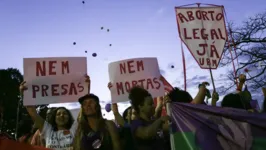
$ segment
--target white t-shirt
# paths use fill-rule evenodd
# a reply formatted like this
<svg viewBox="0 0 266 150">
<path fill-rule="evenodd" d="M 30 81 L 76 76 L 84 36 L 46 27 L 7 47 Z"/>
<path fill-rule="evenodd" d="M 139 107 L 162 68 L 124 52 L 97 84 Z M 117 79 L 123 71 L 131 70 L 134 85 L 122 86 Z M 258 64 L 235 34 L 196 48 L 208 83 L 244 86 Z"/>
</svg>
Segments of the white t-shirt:
<svg viewBox="0 0 266 150">
<path fill-rule="evenodd" d="M 42 132 L 42 136 L 45 140 L 46 144 L 46 148 L 49 148 L 55 150 L 70 150 L 72 149 L 72 145 L 74 137 L 76 132 L 77 126 L 77 122 L 75 122 L 72 126 L 70 130 L 65 130 L 53 131 L 53 129 L 51 125 L 47 122 L 45 122 L 44 125 Z"/>
</svg>

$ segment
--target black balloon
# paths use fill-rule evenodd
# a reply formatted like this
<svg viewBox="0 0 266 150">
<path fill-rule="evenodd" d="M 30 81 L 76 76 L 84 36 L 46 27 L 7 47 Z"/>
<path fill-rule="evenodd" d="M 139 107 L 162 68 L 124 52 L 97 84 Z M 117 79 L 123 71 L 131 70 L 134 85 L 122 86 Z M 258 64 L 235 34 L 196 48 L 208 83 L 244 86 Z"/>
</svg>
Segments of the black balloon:
<svg viewBox="0 0 266 150">
<path fill-rule="evenodd" d="M 73 42 L 73 45 L 76 45 L 76 42 Z"/>
<path fill-rule="evenodd" d="M 101 27 L 101 30 L 105 29 L 103 28 L 105 27 Z"/>
<path fill-rule="evenodd" d="M 82 1 L 83 4 L 85 4 L 85 1 Z"/>
<path fill-rule="evenodd" d="M 95 53 L 93 53 L 92 56 L 95 57 L 98 55 Z"/>
<path fill-rule="evenodd" d="M 111 30 L 107 29 L 107 33 L 108 32 Z"/>
<path fill-rule="evenodd" d="M 87 51 L 84 52 L 87 53 Z"/>
<path fill-rule="evenodd" d="M 109 46 L 112 46 L 112 44 L 109 44 Z"/>
<path fill-rule="evenodd" d="M 171 68 L 174 68 L 174 65 L 171 65 Z"/>
</svg>

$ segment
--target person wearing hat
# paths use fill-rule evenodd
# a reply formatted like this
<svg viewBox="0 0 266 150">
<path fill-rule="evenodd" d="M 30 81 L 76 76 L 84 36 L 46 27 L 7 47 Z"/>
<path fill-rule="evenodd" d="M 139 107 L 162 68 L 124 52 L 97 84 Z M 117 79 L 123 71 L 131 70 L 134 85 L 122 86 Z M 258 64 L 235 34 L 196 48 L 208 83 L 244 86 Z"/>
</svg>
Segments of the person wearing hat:
<svg viewBox="0 0 266 150">
<path fill-rule="evenodd" d="M 114 123 L 114 122 L 107 120 L 103 119 L 102 115 L 101 108 L 98 96 L 97 96 L 93 94 L 88 94 L 78 99 L 80 104 L 81 104 L 81 108 L 78 119 L 78 127 L 76 133 L 76 134 L 73 145 L 73 149 L 76 150 L 85 150 L 89 149 L 91 150 L 95 149 L 100 150 L 120 150 L 121 148 L 118 131 Z"/>
<path fill-rule="evenodd" d="M 70 111 L 64 107 L 59 107 L 54 110 L 51 115 L 49 121 L 47 121 L 39 115 L 37 113 L 35 106 L 27 106 L 26 108 L 28 112 L 35 124 L 38 129 L 40 130 L 42 138 L 45 139 L 45 147 L 48 148 L 56 150 L 71 150 L 72 148 L 73 140 L 75 136 L 77 128 L 77 123 L 74 123 L 74 120 L 72 115 Z M 26 82 L 24 80 L 20 85 L 19 89 L 21 93 L 22 97 L 24 92 L 26 90 L 27 90 Z M 87 82 L 88 89 L 90 89 L 90 78 L 86 74 L 85 79 L 86 84 Z"/>
</svg>

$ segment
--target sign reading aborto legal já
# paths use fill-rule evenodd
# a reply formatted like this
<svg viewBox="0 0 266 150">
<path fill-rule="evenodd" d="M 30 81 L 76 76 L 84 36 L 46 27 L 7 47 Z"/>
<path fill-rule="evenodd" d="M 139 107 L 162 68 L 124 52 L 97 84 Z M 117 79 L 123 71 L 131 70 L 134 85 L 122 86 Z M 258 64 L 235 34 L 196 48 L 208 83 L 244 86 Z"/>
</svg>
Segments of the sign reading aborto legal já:
<svg viewBox="0 0 266 150">
<path fill-rule="evenodd" d="M 227 39 L 227 34 L 225 24 L 223 10 L 225 9 L 221 6 L 222 7 L 176 7 L 176 15 L 178 27 L 179 35 L 182 40 L 185 44 L 197 62 L 202 69 L 216 69 L 218 66 L 223 53 L 224 46 Z"/>
</svg>

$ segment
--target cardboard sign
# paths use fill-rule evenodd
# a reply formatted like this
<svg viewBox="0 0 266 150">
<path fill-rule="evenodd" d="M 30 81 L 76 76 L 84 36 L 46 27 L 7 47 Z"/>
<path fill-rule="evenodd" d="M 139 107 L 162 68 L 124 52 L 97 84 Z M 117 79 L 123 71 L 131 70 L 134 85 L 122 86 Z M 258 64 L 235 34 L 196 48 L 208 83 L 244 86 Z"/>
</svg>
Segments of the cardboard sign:
<svg viewBox="0 0 266 150">
<path fill-rule="evenodd" d="M 85 79 L 84 75 L 87 74 L 87 64 L 86 57 L 58 57 L 56 58 L 24 58 L 24 81 L 26 81 L 28 89 L 24 93 L 24 102 L 23 100 L 24 105 L 35 105 L 56 103 L 77 102 L 78 98 L 88 93 L 88 87 L 86 86 Z"/>
<path fill-rule="evenodd" d="M 114 85 L 111 89 L 111 95 L 113 104 L 114 103 L 120 102 L 124 102 L 129 100 L 128 96 L 128 92 L 129 92 L 131 88 L 137 85 L 142 87 L 149 91 L 152 96 L 155 97 L 159 97 L 164 95 L 164 86 L 160 78 L 159 66 L 158 65 L 157 58 L 137 58 L 135 59 L 131 59 L 114 62 L 113 62 L 109 64 L 109 74 L 110 82 Z"/>
<path fill-rule="evenodd" d="M 176 7 L 176 15 L 178 26 L 179 35 L 182 40 L 185 44 L 199 65 L 203 69 L 216 69 L 218 66 L 223 53 L 224 46 L 227 39 L 227 34 L 225 24 L 223 10 L 223 6 L 219 7 Z"/>
</svg>

